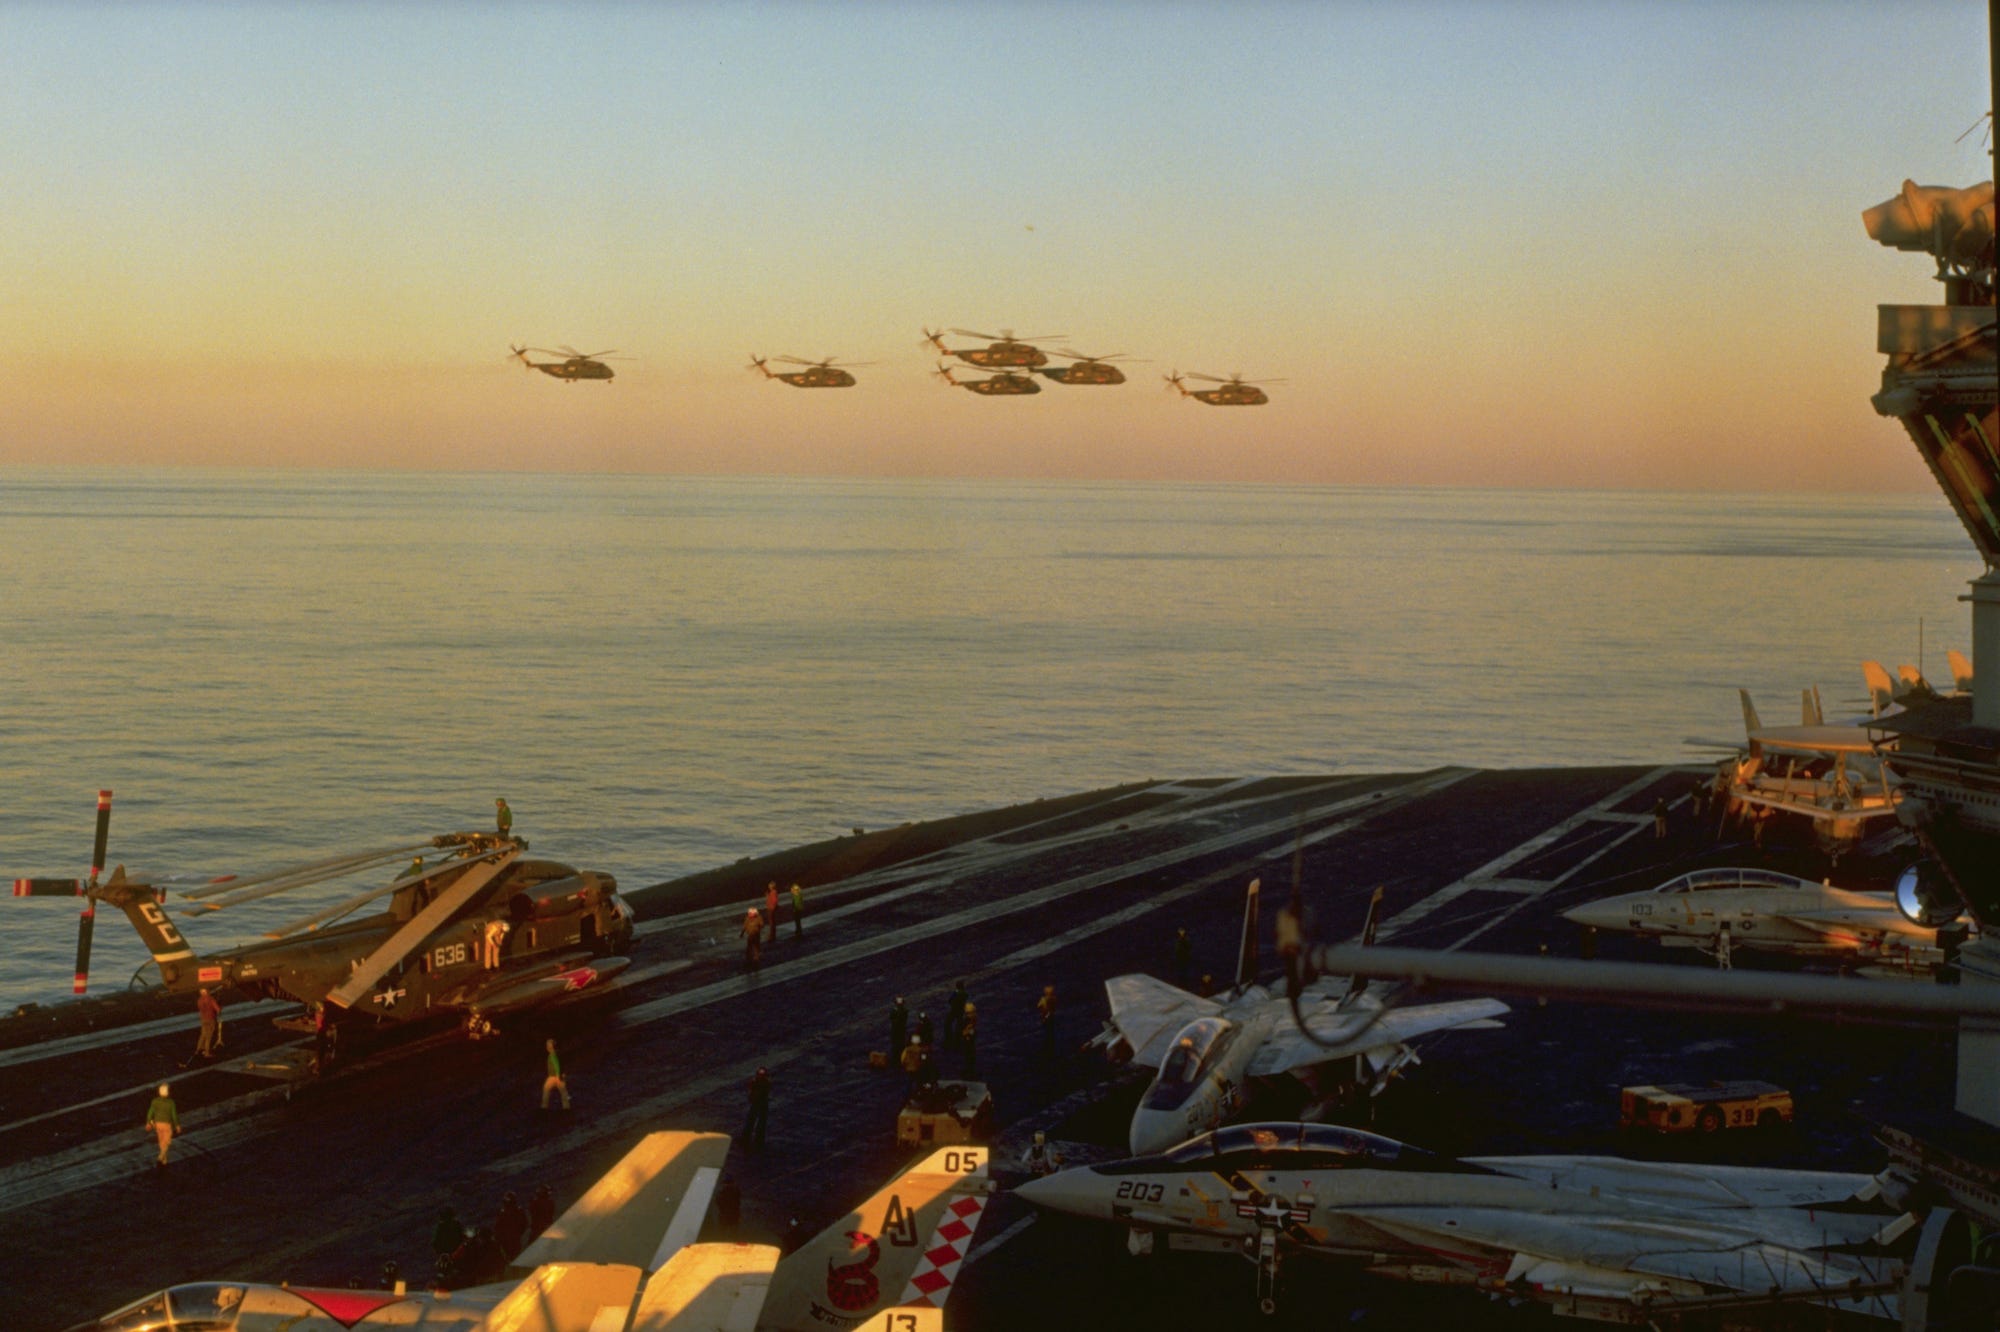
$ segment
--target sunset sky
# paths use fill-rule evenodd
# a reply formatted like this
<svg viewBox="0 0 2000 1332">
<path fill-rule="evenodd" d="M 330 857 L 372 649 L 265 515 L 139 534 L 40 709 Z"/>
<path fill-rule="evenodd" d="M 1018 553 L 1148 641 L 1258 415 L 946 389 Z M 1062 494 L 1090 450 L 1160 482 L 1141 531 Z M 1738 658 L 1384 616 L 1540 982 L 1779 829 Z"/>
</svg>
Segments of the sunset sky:
<svg viewBox="0 0 2000 1332">
<path fill-rule="evenodd" d="M 0 464 L 237 465 L 1815 490 L 1924 489 L 1932 485 L 1898 426 L 1873 415 L 1875 304 L 1935 300 L 1929 260 L 1874 246 L 1858 216 L 1903 183 L 1966 185 L 1992 174 L 1980 131 L 1955 142 L 1988 108 L 1985 4 L 1861 3 L 259 5 L 0 5 L 0 297 L 11 345 L 0 369 Z M 923 325 L 1060 334 L 1084 352 L 1140 356 L 1129 385 L 987 400 L 939 384 Z M 565 385 L 506 361 L 509 342 L 622 350 L 616 383 Z M 750 352 L 876 361 L 847 392 L 794 391 L 746 372 Z M 1214 410 L 1166 394 L 1158 375 L 1176 369 L 1283 379 L 1263 409 Z"/>
</svg>

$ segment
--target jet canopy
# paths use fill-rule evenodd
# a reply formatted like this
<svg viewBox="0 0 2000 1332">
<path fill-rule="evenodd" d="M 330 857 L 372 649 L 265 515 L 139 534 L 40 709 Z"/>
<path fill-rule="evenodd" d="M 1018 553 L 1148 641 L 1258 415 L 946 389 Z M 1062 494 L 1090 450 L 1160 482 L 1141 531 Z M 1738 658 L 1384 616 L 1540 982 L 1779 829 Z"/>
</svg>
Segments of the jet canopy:
<svg viewBox="0 0 2000 1332">
<path fill-rule="evenodd" d="M 1751 868 L 1711 868 L 1695 871 L 1665 882 L 1653 891 L 1658 894 L 1674 894 L 1723 889 L 1763 888 L 1770 889 L 1798 889 L 1818 886 L 1796 877 L 1773 871 Z"/>
<path fill-rule="evenodd" d="M 1491 1173 L 1483 1168 L 1437 1155 L 1370 1132 L 1336 1125 L 1285 1122 L 1227 1126 L 1191 1139 L 1161 1155 L 1094 1169 L 1111 1173 L 1127 1167 L 1139 1174 L 1178 1169 L 1225 1173 L 1246 1170 L 1318 1170 L 1365 1169 L 1451 1173 Z"/>
<path fill-rule="evenodd" d="M 1236 1025 L 1222 1017 L 1210 1015 L 1191 1021 L 1178 1033 L 1141 1105 L 1149 1109 L 1175 1109 L 1183 1104 L 1219 1062 L 1234 1043 L 1237 1032 Z"/>
</svg>

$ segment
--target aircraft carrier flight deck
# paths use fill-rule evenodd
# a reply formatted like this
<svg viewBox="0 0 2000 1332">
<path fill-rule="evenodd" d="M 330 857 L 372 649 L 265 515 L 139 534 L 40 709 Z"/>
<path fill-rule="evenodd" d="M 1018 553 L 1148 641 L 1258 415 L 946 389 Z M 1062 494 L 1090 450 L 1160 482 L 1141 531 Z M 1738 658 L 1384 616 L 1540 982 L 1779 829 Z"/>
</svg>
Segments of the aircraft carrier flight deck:
<svg viewBox="0 0 2000 1332">
<path fill-rule="evenodd" d="M 1825 859 L 1805 843 L 1718 842 L 1687 800 L 1701 765 L 1164 780 L 836 839 L 628 893 L 641 918 L 629 969 L 603 998 L 515 1020 L 481 1042 L 440 1024 L 350 1043 L 330 1077 L 306 1082 L 270 1076 L 311 1039 L 272 1024 L 279 1002 L 227 1006 L 223 1058 L 183 1069 L 196 1043 L 191 1003 L 137 995 L 61 1005 L 0 1020 L 0 1328 L 61 1329 L 171 1283 L 207 1278 L 374 1285 L 386 1260 L 413 1280 L 429 1274 L 431 1226 L 443 1206 L 488 1223 L 503 1193 L 549 1185 L 564 1207 L 649 1129 L 740 1130 L 750 1075 L 766 1066 L 773 1082 L 768 1148 L 731 1147 L 728 1172 L 742 1193 L 741 1238 L 773 1242 L 818 1229 L 895 1174 L 916 1152 L 893 1137 L 905 1079 L 868 1059 L 887 1048 L 893 1000 L 941 1021 L 952 984 L 965 980 L 979 1016 L 978 1074 L 995 1098 L 994 1162 L 1002 1176 L 1038 1130 L 1076 1161 L 1117 1157 L 1146 1075 L 1082 1049 L 1106 1018 L 1105 979 L 1138 971 L 1174 981 L 1176 929 L 1194 940 L 1193 974 L 1233 980 L 1245 883 L 1262 878 L 1264 978 L 1277 975 L 1271 921 L 1299 873 L 1315 939 L 1351 940 L 1380 885 L 1380 943 L 1575 956 L 1580 936 L 1561 911 L 1707 865 L 1759 864 L 1819 879 Z M 1515 1002 L 1499 1028 L 1446 1033 L 1422 1045 L 1423 1060 L 1349 1121 L 1443 1154 L 1597 1153 L 1874 1173 L 1885 1165 L 1877 1121 L 1952 1103 L 1953 1038 L 1924 1030 Z M 1402 1287 L 1295 1260 L 1276 1317 L 1259 1315 L 1250 1265 L 1226 1256 L 1129 1257 L 1120 1232 L 1030 1211 L 1003 1193 L 989 1211 L 944 1314 L 959 1330 L 1409 1326 L 1417 1316 L 1501 1328 L 1541 1317 L 1468 1292 Z M 1759 1079 L 1791 1090 L 1797 1122 L 1779 1133 L 1633 1139 L 1616 1127 L 1621 1086 Z M 788 903 L 757 975 L 745 975 L 739 922 L 770 882 L 805 885 L 808 913 L 795 937 Z M 172 1081 L 186 1133 L 161 1171 L 140 1122 L 158 1082 Z M 575 1108 L 539 1111 L 543 1039 L 558 1039 Z M 1049 984 L 1057 990 L 1055 1057 L 1047 1056 L 1035 1003 Z M 1662 960 L 1653 944 L 1605 935 L 1599 957 Z M 1841 880 L 1862 883 L 1877 868 L 1863 854 L 1842 861 Z M 1265 1118 L 1297 1114 L 1301 1102 L 1266 1092 Z M 1654 809 L 1669 802 L 1666 837 L 1656 836 Z M 944 1050 L 939 1073 L 957 1076 L 960 1056 Z M 1786 965 L 1738 955 L 1738 968 Z"/>
</svg>

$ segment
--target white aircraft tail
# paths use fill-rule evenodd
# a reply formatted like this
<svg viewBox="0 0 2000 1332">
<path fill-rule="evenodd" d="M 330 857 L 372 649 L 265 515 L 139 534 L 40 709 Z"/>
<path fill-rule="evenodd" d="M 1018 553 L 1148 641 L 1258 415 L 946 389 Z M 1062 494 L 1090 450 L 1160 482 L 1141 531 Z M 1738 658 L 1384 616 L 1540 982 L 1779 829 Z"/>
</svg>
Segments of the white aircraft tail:
<svg viewBox="0 0 2000 1332">
<path fill-rule="evenodd" d="M 731 1141 L 726 1134 L 661 1131 L 649 1134 L 516 1258 L 510 1267 L 520 1271 L 552 1264 L 617 1264 L 655 1272 L 676 1251 L 697 1239 Z"/>
<path fill-rule="evenodd" d="M 1825 724 L 1817 685 L 1801 691 L 1801 724 L 1805 726 L 1817 726 Z"/>
<path fill-rule="evenodd" d="M 1905 663 L 1898 666 L 1898 697 L 1927 694 L 1933 692 L 1928 682 L 1916 666 Z"/>
<path fill-rule="evenodd" d="M 1957 649 L 1949 649 L 1946 654 L 1955 689 L 1963 693 L 1970 693 L 1973 688 L 1974 674 L 1972 663 Z"/>
<path fill-rule="evenodd" d="M 1256 982 L 1258 969 L 1260 879 L 1252 879 L 1246 890 L 1243 929 L 1239 952 L 1239 963 L 1235 984 L 1238 994 Z"/>
<path fill-rule="evenodd" d="M 1755 707 L 1747 690 L 1739 688 L 1739 697 L 1747 735 L 1752 735 L 1763 729 Z"/>
<path fill-rule="evenodd" d="M 1384 888 L 1378 885 L 1371 896 L 1363 928 L 1358 941 L 1360 947 L 1369 947 L 1375 943 L 1380 909 L 1384 894 Z M 1340 1002 L 1343 1006 L 1355 999 L 1366 990 L 1369 982 L 1365 977 L 1357 976 L 1351 979 L 1348 990 Z"/>
<path fill-rule="evenodd" d="M 824 1332 L 829 1328 L 925 1328 L 925 1309 L 942 1309 L 973 1240 L 991 1192 L 987 1147 L 972 1145 L 939 1149 L 777 1264 L 757 1327 L 765 1332 Z M 892 1308 L 897 1314 L 885 1324 L 882 1319 Z"/>
<path fill-rule="evenodd" d="M 1870 698 L 1871 715 L 1880 718 L 1895 704 L 1896 692 L 1894 684 L 1886 669 L 1878 662 L 1870 660 L 1862 662 L 1861 667 Z"/>
</svg>

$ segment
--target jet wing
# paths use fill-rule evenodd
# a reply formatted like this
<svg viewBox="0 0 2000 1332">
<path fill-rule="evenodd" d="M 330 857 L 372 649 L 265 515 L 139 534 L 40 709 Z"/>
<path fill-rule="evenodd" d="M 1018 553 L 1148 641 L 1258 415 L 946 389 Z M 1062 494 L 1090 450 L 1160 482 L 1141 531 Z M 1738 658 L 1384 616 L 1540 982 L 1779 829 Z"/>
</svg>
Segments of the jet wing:
<svg viewBox="0 0 2000 1332">
<path fill-rule="evenodd" d="M 1134 1052 L 1133 1063 L 1157 1069 L 1180 1029 L 1195 1018 L 1220 1014 L 1224 1007 L 1141 973 L 1110 978 L 1105 984 L 1113 1023 Z"/>
<path fill-rule="evenodd" d="M 1510 1011 L 1506 1004 L 1489 998 L 1387 1008 L 1351 1008 L 1347 1013 L 1336 1015 L 1338 1001 L 1326 1001 L 1302 1010 L 1314 1033 L 1336 1040 L 1332 1046 L 1320 1044 L 1300 1031 L 1287 1012 L 1249 1064 L 1248 1074 L 1259 1077 L 1273 1076 L 1382 1048 L 1396 1046 L 1433 1033 L 1452 1029 L 1495 1025 L 1493 1020 Z"/>
<path fill-rule="evenodd" d="M 648 1134 L 610 1171 L 517 1256 L 510 1270 L 523 1272 L 549 1264 L 618 1264 L 656 1272 L 675 1251 L 697 1239 L 731 1141 L 726 1134 L 663 1131 Z"/>
<path fill-rule="evenodd" d="M 1507 1261 L 1506 1279 L 1561 1291 L 1632 1298 L 1658 1296 L 1667 1282 L 1685 1283 L 1679 1294 L 1724 1291 L 1815 1291 L 1883 1278 L 1884 1262 L 1838 1249 L 1865 1238 L 1881 1225 L 1881 1217 L 1850 1216 L 1830 1233 L 1808 1224 L 1804 1233 L 1764 1208 L 1701 1215 L 1635 1205 L 1628 1211 L 1593 1210 L 1530 1212 L 1512 1208 L 1421 1207 L 1341 1208 L 1343 1215 L 1364 1221 L 1407 1245 L 1482 1266 Z"/>
<path fill-rule="evenodd" d="M 772 1276 L 780 1258 L 780 1249 L 766 1245 L 709 1243 L 683 1249 L 647 1281 L 628 1332 L 755 1332 Z"/>
</svg>

